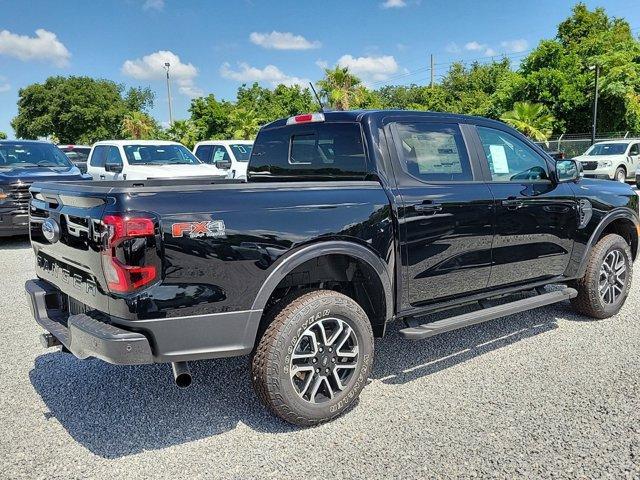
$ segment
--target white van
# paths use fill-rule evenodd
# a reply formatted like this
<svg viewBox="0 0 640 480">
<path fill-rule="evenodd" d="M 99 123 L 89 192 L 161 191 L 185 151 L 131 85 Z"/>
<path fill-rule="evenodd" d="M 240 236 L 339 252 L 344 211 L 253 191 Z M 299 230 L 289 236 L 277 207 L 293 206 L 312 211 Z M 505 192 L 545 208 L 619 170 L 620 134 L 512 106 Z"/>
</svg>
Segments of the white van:
<svg viewBox="0 0 640 480">
<path fill-rule="evenodd" d="M 253 141 L 247 140 L 214 140 L 210 141 L 203 141 L 196 144 L 193 151 L 197 158 L 206 163 L 211 164 L 227 172 L 227 178 L 246 180 L 248 162 L 253 148 Z"/>
<path fill-rule="evenodd" d="M 184 146 L 178 142 L 147 140 L 112 140 L 98 142 L 93 145 L 87 164 L 87 173 L 91 175 L 94 180 L 143 180 L 153 178 L 199 177 L 211 177 L 226 178 L 227 172 L 219 169 L 212 165 L 205 164 L 199 160 Z"/>
</svg>

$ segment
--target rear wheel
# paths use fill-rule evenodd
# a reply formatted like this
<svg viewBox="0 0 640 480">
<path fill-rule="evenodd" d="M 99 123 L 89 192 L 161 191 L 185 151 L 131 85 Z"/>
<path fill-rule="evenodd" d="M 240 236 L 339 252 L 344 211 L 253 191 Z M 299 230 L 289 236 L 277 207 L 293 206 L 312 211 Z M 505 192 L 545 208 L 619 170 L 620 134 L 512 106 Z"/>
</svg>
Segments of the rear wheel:
<svg viewBox="0 0 640 480">
<path fill-rule="evenodd" d="M 618 167 L 614 175 L 614 179 L 620 182 L 624 183 L 626 180 L 626 170 L 622 167 Z"/>
<path fill-rule="evenodd" d="M 315 425 L 335 418 L 352 405 L 365 385 L 372 366 L 374 349 L 372 329 L 366 313 L 353 299 L 340 293 L 326 290 L 319 290 L 290 297 L 282 301 L 281 307 L 272 314 L 271 322 L 260 340 L 252 360 L 252 378 L 254 389 L 264 404 L 278 416 L 288 422 L 302 426 Z"/>
<path fill-rule="evenodd" d="M 620 235 L 610 234 L 602 238 L 593 248 L 590 253 L 585 274 L 575 285 L 579 294 L 571 301 L 575 310 L 591 317 L 601 319 L 610 317 L 618 313 L 625 301 L 630 288 L 632 277 L 632 257 L 630 247 Z"/>
</svg>

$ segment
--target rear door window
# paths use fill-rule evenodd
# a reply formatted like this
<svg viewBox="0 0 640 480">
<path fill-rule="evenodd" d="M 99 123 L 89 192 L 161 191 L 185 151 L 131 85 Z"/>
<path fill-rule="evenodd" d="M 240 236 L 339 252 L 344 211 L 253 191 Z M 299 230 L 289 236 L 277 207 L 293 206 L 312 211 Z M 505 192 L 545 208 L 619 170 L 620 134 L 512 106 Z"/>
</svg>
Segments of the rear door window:
<svg viewBox="0 0 640 480">
<path fill-rule="evenodd" d="M 425 182 L 472 181 L 473 176 L 467 151 L 460 128 L 457 124 L 413 123 L 397 123 L 396 128 L 399 140 L 397 146 L 402 168 L 412 176 Z"/>
<path fill-rule="evenodd" d="M 91 156 L 89 164 L 93 167 L 100 168 L 104 168 L 107 152 L 109 147 L 105 145 L 101 145 L 94 147 L 93 152 Z"/>
<path fill-rule="evenodd" d="M 356 180 L 365 178 L 367 171 L 366 157 L 360 127 L 357 123 L 346 122 L 344 123 L 322 123 L 295 125 L 265 130 L 260 133 L 253 148 L 249 169 L 253 178 L 264 177 L 281 179 L 302 180 L 328 179 L 333 180 Z"/>
</svg>

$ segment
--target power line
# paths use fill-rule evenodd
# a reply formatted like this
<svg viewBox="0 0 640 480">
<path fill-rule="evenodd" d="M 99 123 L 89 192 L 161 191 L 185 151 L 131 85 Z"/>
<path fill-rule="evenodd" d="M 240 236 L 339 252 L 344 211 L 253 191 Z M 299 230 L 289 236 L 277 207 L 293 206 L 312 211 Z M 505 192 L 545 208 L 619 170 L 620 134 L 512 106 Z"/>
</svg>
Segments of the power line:
<svg viewBox="0 0 640 480">
<path fill-rule="evenodd" d="M 434 63 L 434 67 L 439 66 L 446 66 L 460 63 L 466 66 L 467 65 L 475 63 L 480 63 L 483 61 L 500 60 L 504 58 L 510 59 L 514 59 L 525 56 L 534 49 L 531 49 L 526 51 L 510 54 L 497 55 L 481 57 L 478 57 L 474 59 L 464 60 L 456 60 L 449 62 Z M 373 82 L 369 85 L 376 86 L 386 84 L 390 81 L 407 78 L 416 75 L 429 71 L 432 68 L 428 66 L 390 76 L 384 80 Z"/>
</svg>

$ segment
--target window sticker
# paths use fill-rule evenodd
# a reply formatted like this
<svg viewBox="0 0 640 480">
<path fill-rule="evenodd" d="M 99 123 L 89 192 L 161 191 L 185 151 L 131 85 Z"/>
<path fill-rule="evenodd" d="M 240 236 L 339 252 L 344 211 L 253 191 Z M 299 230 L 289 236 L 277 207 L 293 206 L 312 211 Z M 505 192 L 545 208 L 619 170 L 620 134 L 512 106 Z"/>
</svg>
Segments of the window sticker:
<svg viewBox="0 0 640 480">
<path fill-rule="evenodd" d="M 215 151 L 213 161 L 215 162 L 223 160 L 225 152 L 221 149 L 217 149 L 219 150 Z"/>
<path fill-rule="evenodd" d="M 141 155 L 139 151 L 134 151 L 133 154 L 133 156 L 136 161 L 140 161 L 141 159 Z"/>
<path fill-rule="evenodd" d="M 490 150 L 493 169 L 493 173 L 504 174 L 509 174 L 509 167 L 506 154 L 505 149 L 503 145 L 489 145 Z"/>
</svg>

